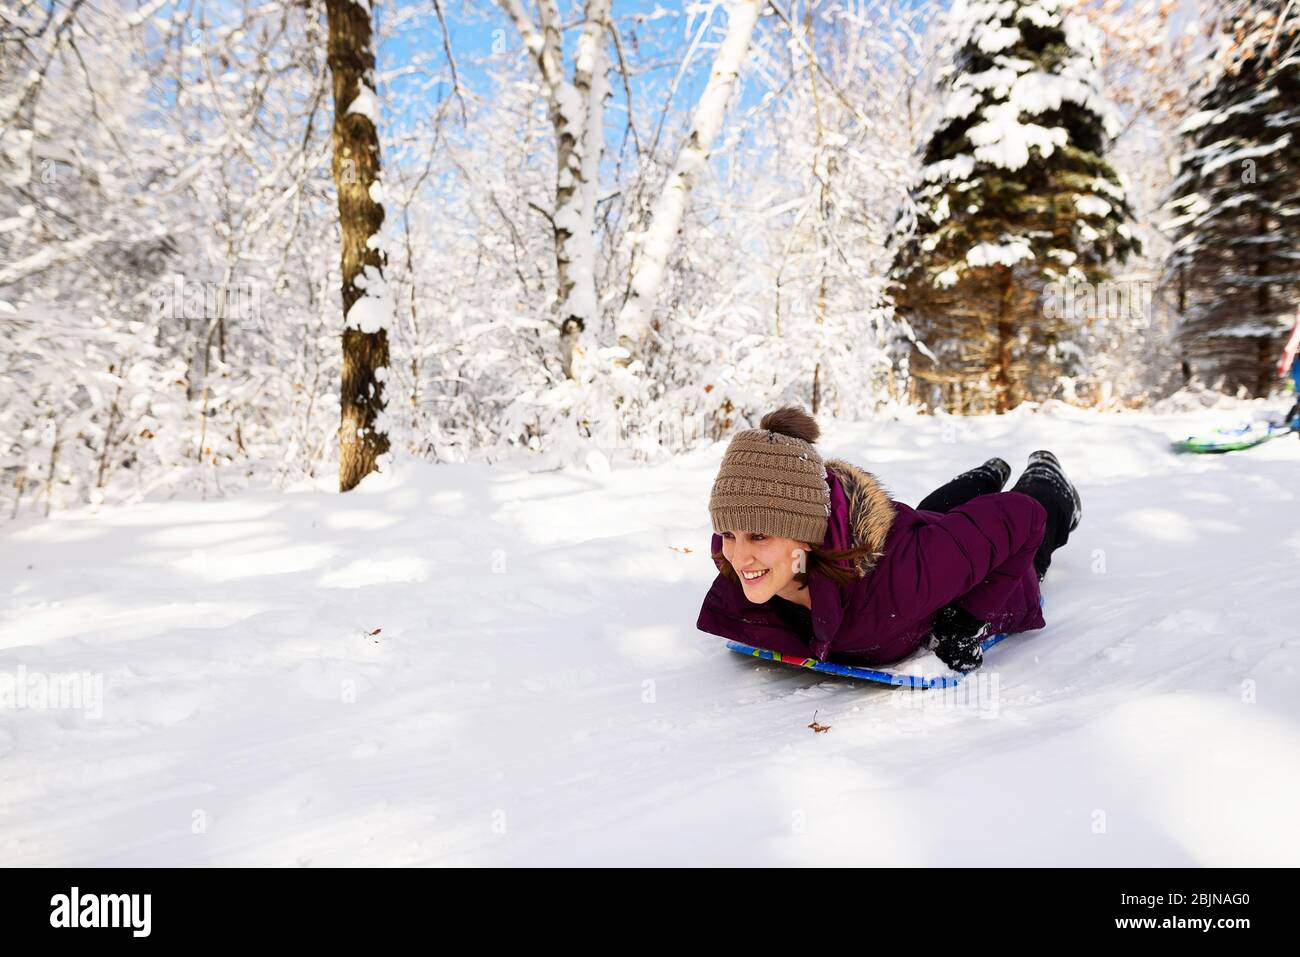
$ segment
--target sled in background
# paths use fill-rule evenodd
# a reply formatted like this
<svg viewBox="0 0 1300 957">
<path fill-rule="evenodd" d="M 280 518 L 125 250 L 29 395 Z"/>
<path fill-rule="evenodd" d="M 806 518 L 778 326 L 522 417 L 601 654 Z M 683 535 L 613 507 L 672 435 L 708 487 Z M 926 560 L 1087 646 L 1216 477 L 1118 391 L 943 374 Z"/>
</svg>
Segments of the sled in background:
<svg viewBox="0 0 1300 957">
<path fill-rule="evenodd" d="M 1172 442 L 1172 447 L 1175 451 L 1198 453 L 1221 453 L 1251 448 L 1275 438 L 1296 432 L 1295 424 L 1268 421 L 1248 423 L 1237 427 L 1219 429 L 1204 436 L 1192 436 Z"/>
</svg>

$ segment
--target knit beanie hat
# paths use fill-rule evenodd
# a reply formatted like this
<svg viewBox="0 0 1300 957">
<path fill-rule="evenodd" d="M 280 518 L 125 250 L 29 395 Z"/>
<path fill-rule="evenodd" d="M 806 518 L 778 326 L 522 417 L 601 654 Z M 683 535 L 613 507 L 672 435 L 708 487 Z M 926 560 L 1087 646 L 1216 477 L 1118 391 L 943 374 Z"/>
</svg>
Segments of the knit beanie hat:
<svg viewBox="0 0 1300 957">
<path fill-rule="evenodd" d="M 830 506 L 829 490 L 823 460 L 813 445 L 821 433 L 814 419 L 800 408 L 786 407 L 765 414 L 758 429 L 740 431 L 731 440 L 712 488 L 709 505 L 714 532 L 739 531 L 787 538 L 819 545 L 826 536 Z"/>
</svg>

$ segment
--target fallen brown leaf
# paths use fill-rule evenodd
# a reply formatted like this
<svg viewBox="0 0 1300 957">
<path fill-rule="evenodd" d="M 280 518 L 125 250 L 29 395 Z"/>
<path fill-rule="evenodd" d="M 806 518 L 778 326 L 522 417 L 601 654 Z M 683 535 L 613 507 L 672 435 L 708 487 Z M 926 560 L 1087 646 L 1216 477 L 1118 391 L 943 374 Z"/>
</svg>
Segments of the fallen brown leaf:
<svg viewBox="0 0 1300 957">
<path fill-rule="evenodd" d="M 816 719 L 816 717 L 819 712 L 815 711 L 813 721 L 807 726 L 816 733 L 828 732 L 832 726 L 819 724 Z"/>
</svg>

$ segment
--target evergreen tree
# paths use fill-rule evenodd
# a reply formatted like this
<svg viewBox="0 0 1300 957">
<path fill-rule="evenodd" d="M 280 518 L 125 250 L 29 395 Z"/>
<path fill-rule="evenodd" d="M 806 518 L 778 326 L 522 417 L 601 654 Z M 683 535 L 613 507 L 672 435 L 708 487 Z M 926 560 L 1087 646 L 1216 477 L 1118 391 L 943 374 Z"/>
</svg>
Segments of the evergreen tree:
<svg viewBox="0 0 1300 957">
<path fill-rule="evenodd" d="M 1125 222 L 1132 217 L 1126 193 L 1103 153 L 1119 126 L 1115 111 L 1101 94 L 1095 30 L 1080 17 L 1062 12 L 1060 0 L 956 0 L 949 14 L 941 85 L 946 95 L 941 120 L 926 149 L 921 175 L 895 228 L 895 290 L 898 309 L 922 343 L 913 350 L 909 365 L 918 399 L 954 411 L 1005 411 L 1025 400 L 1051 397 L 1080 354 L 1069 338 L 1079 319 L 1045 294 L 1048 283 L 1096 283 L 1106 278 L 1106 265 L 1141 247 Z"/>
<path fill-rule="evenodd" d="M 1274 380 L 1274 364 L 1300 298 L 1300 13 L 1283 0 L 1239 0 L 1226 8 L 1219 74 L 1181 129 L 1188 142 L 1169 207 L 1175 216 L 1166 226 L 1175 241 L 1167 263 L 1167 281 L 1177 296 L 1182 319 L 1175 334 L 1186 374 L 1233 392 L 1242 387 L 1254 395 L 1266 395 Z"/>
</svg>

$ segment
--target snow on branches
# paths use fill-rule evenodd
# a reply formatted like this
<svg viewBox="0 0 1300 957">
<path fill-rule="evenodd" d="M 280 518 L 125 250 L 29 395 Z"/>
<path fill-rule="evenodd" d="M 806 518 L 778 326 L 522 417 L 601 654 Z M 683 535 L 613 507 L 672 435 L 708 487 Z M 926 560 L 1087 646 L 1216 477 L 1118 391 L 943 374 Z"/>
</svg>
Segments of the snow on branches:
<svg viewBox="0 0 1300 957">
<path fill-rule="evenodd" d="M 1030 396 L 1045 397 L 1053 391 L 1067 328 L 1044 317 L 1037 301 L 1045 283 L 1096 281 L 1110 262 L 1140 248 L 1126 221 L 1132 217 L 1121 179 L 1103 156 L 1109 141 L 1120 129 L 1119 114 L 1103 94 L 1097 60 L 1100 40 L 1094 28 L 1056 0 L 955 0 L 946 20 L 940 83 L 944 99 L 939 123 L 930 140 L 912 194 L 913 209 L 899 219 L 895 236 L 899 308 L 939 359 L 919 353 L 913 368 L 970 409 L 987 400 L 1003 410 Z"/>
</svg>

